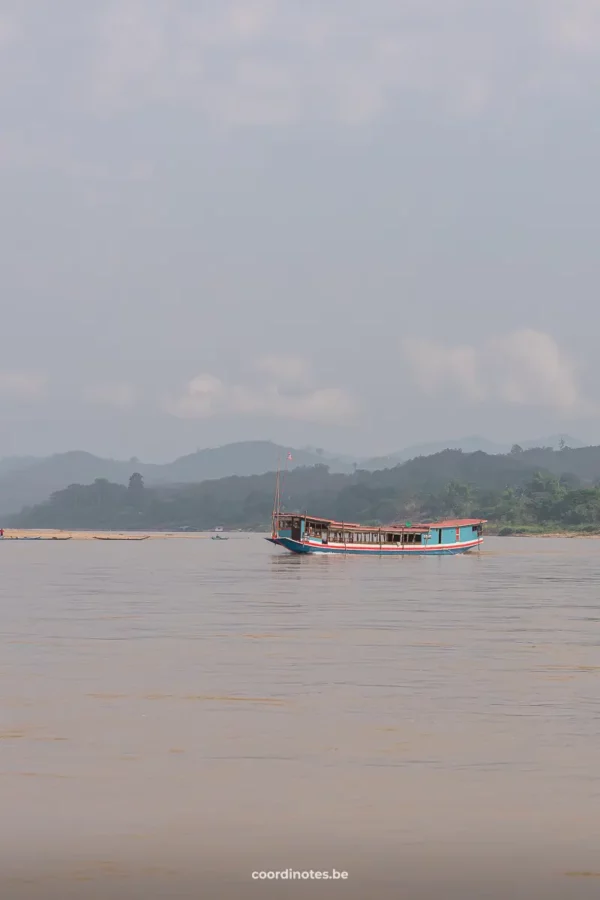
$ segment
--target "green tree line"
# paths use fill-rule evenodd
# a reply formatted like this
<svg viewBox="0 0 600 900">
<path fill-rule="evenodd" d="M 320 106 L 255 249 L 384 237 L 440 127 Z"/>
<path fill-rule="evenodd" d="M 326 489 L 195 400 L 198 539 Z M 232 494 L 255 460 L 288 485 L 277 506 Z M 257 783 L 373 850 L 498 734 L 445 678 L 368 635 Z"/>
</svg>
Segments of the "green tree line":
<svg viewBox="0 0 600 900">
<path fill-rule="evenodd" d="M 282 509 L 346 521 L 381 524 L 407 520 L 427 522 L 449 517 L 483 517 L 501 533 L 547 528 L 600 530 L 600 483 L 583 483 L 578 476 L 569 473 L 557 474 L 525 465 L 520 453 L 492 456 L 482 453 L 465 454 L 460 451 L 445 451 L 430 457 L 421 457 L 394 468 L 373 472 L 358 471 L 351 475 L 331 474 L 326 465 L 296 469 L 282 476 Z M 127 487 L 100 478 L 88 485 L 74 484 L 53 494 L 46 503 L 26 509 L 6 522 L 7 526 L 39 528 L 143 530 L 206 530 L 219 526 L 252 530 L 268 529 L 273 505 L 275 474 L 230 478 L 172 487 L 146 487 L 140 474 L 133 472 Z"/>
</svg>

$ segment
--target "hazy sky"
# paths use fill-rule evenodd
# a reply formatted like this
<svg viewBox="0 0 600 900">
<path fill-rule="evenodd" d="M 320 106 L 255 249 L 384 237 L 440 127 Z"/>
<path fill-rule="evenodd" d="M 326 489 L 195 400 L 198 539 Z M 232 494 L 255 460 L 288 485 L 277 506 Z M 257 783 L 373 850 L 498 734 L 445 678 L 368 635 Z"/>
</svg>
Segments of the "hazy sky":
<svg viewBox="0 0 600 900">
<path fill-rule="evenodd" d="M 0 335 L 0 455 L 80 449 L 157 460 L 232 440 L 265 438 L 361 453 L 390 451 L 418 441 L 477 433 L 506 441 L 563 431 L 600 443 L 600 377 L 598 363 L 600 256 L 600 0 L 31 0 L 0 0 L 0 252 L 3 314 Z"/>
</svg>

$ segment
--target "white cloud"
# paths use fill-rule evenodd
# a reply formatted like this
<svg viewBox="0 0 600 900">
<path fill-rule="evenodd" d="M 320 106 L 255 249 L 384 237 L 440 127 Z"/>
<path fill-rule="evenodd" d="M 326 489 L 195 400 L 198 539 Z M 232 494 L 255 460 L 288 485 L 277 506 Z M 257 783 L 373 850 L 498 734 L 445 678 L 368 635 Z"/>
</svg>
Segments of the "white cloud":
<svg viewBox="0 0 600 900">
<path fill-rule="evenodd" d="M 131 384 L 120 382 L 107 382 L 89 386 L 83 390 L 84 399 L 91 404 L 101 405 L 111 407 L 116 409 L 125 410 L 132 408 L 135 404 L 137 397 L 137 393 L 135 387 Z"/>
<path fill-rule="evenodd" d="M 478 115 L 492 105 L 524 97 L 532 80 L 552 85 L 554 55 L 569 47 L 597 46 L 600 27 L 597 0 L 494 0 L 482 6 L 480 0 L 418 0 L 373 0 L 368 4 L 355 0 L 288 3 L 275 0 L 210 0 L 198 5 L 162 0 L 110 0 L 89 13 L 93 26 L 81 78 L 77 80 L 82 104 L 110 113 L 151 104 L 184 104 L 224 124 L 273 124 L 306 118 L 327 118 L 353 125 L 374 120 L 403 96 L 429 98 L 458 115 Z"/>
<path fill-rule="evenodd" d="M 477 347 L 471 345 L 449 346 L 435 342 L 417 339 L 407 339 L 403 346 L 406 360 L 417 386 L 429 395 L 438 396 L 444 393 L 453 393 L 469 402 L 498 401 L 514 405 L 549 408 L 575 415 L 594 414 L 594 408 L 582 394 L 578 381 L 577 367 L 549 334 L 531 329 L 523 328 L 506 335 L 486 341 Z"/>
<path fill-rule="evenodd" d="M 547 8 L 548 21 L 547 26 L 547 32 L 552 43 L 562 50 L 578 54 L 595 53 L 600 45 L 600 2 L 596 0 L 551 0 Z"/>
<path fill-rule="evenodd" d="M 465 345 L 447 347 L 427 340 L 415 339 L 407 339 L 403 345 L 406 358 L 419 387 L 426 393 L 434 395 L 439 393 L 440 388 L 445 386 L 449 389 L 456 389 L 465 397 L 474 401 L 483 399 L 484 389 L 479 378 L 479 357 L 475 348 Z"/>
<path fill-rule="evenodd" d="M 581 410 L 583 403 L 573 362 L 563 353 L 554 339 L 548 334 L 530 329 L 524 329 L 490 342 L 489 355 L 496 368 L 496 386 L 499 396 L 508 402 L 523 405 L 547 406 L 567 410 Z"/>
<path fill-rule="evenodd" d="M 309 367 L 307 362 L 296 357 L 270 357 L 258 361 L 254 368 L 259 372 L 266 373 L 268 377 L 255 383 L 239 384 L 228 384 L 212 374 L 204 373 L 193 378 L 178 397 L 167 399 L 165 407 L 170 414 L 180 418 L 209 418 L 219 416 L 257 416 L 326 423 L 349 421 L 357 412 L 355 402 L 345 390 L 335 387 L 311 387 L 308 376 Z"/>
<path fill-rule="evenodd" d="M 316 5 L 284 4 L 265 0 L 223 1 L 184 8 L 167 0 L 115 0 L 98 15 L 88 80 L 81 83 L 106 110 L 159 102 L 192 104 L 213 118 L 235 124 L 279 122 L 323 113 L 353 125 L 378 117 L 397 93 L 432 94 L 461 111 L 478 111 L 487 101 L 491 58 L 484 45 L 495 37 L 482 26 L 473 29 L 466 16 L 430 3 L 418 10 L 412 0 L 373 0 L 368 15 L 359 4 L 342 5 L 333 0 Z"/>
<path fill-rule="evenodd" d="M 83 4 L 78 0 L 61 0 L 62 16 L 51 16 L 48 4 L 25 4 L 12 0 L 11 16 L 0 17 L 0 38 L 15 55 L 0 61 L 4 90 L 26 91 L 43 77 L 61 109 L 75 105 L 79 114 L 111 115 L 152 106 L 178 106 L 226 125 L 273 124 L 304 120 L 328 120 L 355 126 L 377 119 L 406 96 L 421 103 L 431 100 L 444 112 L 472 116 L 531 98 L 531 86 L 550 92 L 572 74 L 578 90 L 590 90 L 589 67 L 600 44 L 600 10 L 597 0 L 459 0 L 308 0 L 304 3 L 275 0 L 203 0 L 202 4 L 177 0 L 108 0 L 95 4 Z M 58 61 L 63 55 L 66 35 L 71 49 L 68 80 Z"/>
<path fill-rule="evenodd" d="M 47 376 L 41 374 L 29 372 L 0 372 L 0 396 L 10 398 L 27 400 L 30 399 L 36 399 L 44 395 L 47 384 Z"/>
<path fill-rule="evenodd" d="M 208 418 L 216 415 L 227 401 L 228 390 L 225 384 L 218 378 L 209 374 L 203 374 L 195 377 L 188 383 L 183 393 L 174 402 L 168 401 L 167 408 L 174 415 L 181 418 Z"/>
</svg>

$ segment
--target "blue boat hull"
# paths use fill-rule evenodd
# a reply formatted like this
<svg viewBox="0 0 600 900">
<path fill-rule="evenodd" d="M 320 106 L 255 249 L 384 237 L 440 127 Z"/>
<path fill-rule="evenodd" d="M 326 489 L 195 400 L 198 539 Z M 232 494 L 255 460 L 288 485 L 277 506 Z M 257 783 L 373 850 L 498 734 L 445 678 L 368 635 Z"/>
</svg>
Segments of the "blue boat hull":
<svg viewBox="0 0 600 900">
<path fill-rule="evenodd" d="M 325 544 L 316 546 L 289 538 L 276 538 L 270 537 L 266 539 L 274 544 L 297 554 L 327 554 L 346 555 L 379 556 L 446 555 L 453 555 L 465 553 L 477 548 L 482 544 L 482 539 L 461 544 L 449 545 L 434 545 L 430 547 L 401 547 L 379 548 L 335 547 Z"/>
</svg>

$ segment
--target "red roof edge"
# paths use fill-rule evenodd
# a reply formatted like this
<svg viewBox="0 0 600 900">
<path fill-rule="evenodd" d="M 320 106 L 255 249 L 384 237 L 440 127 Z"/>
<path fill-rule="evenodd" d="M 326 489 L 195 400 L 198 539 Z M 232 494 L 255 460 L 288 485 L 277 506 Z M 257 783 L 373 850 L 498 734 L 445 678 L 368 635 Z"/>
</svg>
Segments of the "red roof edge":
<svg viewBox="0 0 600 900">
<path fill-rule="evenodd" d="M 433 528 L 455 527 L 472 526 L 482 524 L 486 524 L 488 520 L 482 519 L 451 519 L 447 520 L 444 520 L 437 522 L 428 523 L 428 527 Z"/>
</svg>

